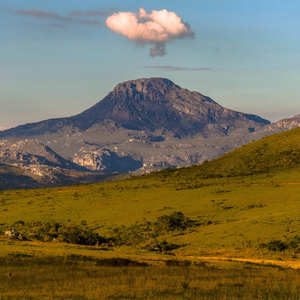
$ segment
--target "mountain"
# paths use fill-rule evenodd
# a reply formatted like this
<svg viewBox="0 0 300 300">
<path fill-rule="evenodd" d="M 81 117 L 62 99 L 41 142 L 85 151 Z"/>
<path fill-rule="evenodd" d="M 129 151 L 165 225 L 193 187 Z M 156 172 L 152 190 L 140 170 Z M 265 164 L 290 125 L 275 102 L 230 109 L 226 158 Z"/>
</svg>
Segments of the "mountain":
<svg viewBox="0 0 300 300">
<path fill-rule="evenodd" d="M 53 133 L 60 131 L 66 127 L 71 127 L 75 130 L 85 131 L 98 124 L 102 124 L 108 120 L 115 123 L 119 127 L 130 130 L 150 132 L 160 131 L 167 132 L 173 136 L 180 138 L 201 133 L 205 136 L 209 136 L 213 134 L 226 135 L 238 128 L 268 124 L 268 121 L 254 115 L 240 113 L 222 107 L 208 97 L 196 92 L 191 92 L 181 88 L 169 80 L 161 78 L 151 78 L 125 82 L 116 86 L 114 90 L 101 101 L 92 107 L 80 114 L 72 117 L 44 121 L 37 123 L 24 125 L 4 131 L 0 135 L 2 137 L 12 136 L 19 137 L 27 136 L 27 137 Z"/>
<path fill-rule="evenodd" d="M 105 175 L 133 172 L 141 173 L 169 167 L 181 167 L 200 163 L 214 158 L 261 137 L 282 130 L 287 130 L 285 123 L 275 125 L 258 116 L 234 111 L 223 107 L 210 98 L 199 93 L 182 88 L 167 79 L 161 78 L 149 78 L 129 81 L 119 84 L 102 100 L 95 105 L 80 114 L 66 118 L 52 119 L 36 123 L 28 124 L 0 132 L 0 160 L 5 163 L 13 164 L 21 168 L 34 171 L 41 178 L 53 178 L 53 172 L 62 174 L 74 171 L 84 174 Z M 54 182 L 59 181 L 59 176 L 55 176 Z"/>
</svg>

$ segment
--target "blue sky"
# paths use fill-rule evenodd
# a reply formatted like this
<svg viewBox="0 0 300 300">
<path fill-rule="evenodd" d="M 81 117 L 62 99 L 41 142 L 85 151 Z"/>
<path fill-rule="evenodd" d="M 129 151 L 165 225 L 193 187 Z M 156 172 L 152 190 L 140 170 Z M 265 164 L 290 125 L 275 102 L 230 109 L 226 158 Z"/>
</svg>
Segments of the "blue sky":
<svg viewBox="0 0 300 300">
<path fill-rule="evenodd" d="M 49 1 L 33 0 L 1 0 L 0 5 L 0 77 L 1 81 L 0 96 L 0 126 L 10 127 L 15 125 L 48 118 L 72 115 L 84 110 L 101 99 L 119 82 L 142 77 L 167 77 L 183 87 L 206 94 L 224 106 L 244 112 L 256 113 L 271 120 L 275 120 L 300 113 L 300 87 L 299 83 L 300 71 L 300 40 L 299 36 L 300 20 L 300 2 L 295 0 L 212 0 L 208 1 L 196 0 L 152 0 L 109 0 L 53 0 Z M 121 36 L 115 34 L 105 26 L 105 13 L 112 11 L 128 11 L 137 12 L 141 6 L 149 11 L 163 9 L 175 12 L 188 22 L 195 34 L 195 38 L 176 40 L 167 45 L 167 55 L 153 58 L 149 56 L 149 45 L 139 46 Z M 67 20 L 73 11 L 85 12 L 90 11 L 104 11 L 104 16 L 80 17 L 81 22 Z M 19 12 L 32 10 L 45 12 L 59 17 L 37 17 Z M 160 66 L 181 67 L 187 70 L 153 69 L 144 66 Z M 191 68 L 205 68 L 192 72 Z M 96 24 L 85 24 L 92 21 Z"/>
</svg>

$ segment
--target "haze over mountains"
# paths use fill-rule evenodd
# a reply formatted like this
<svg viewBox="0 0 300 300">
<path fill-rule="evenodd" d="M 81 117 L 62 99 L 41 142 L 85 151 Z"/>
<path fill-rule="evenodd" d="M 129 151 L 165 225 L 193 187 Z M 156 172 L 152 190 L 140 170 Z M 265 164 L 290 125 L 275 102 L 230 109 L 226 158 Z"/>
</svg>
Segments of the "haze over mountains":
<svg viewBox="0 0 300 300">
<path fill-rule="evenodd" d="M 5 164 L 13 165 L 21 169 L 25 176 L 33 177 L 35 181 L 48 185 L 66 184 L 84 180 L 90 181 L 94 176 L 133 172 L 141 173 L 169 167 L 181 167 L 199 163 L 214 158 L 261 137 L 300 126 L 300 116 L 280 121 L 272 124 L 267 120 L 255 115 L 241 113 L 223 107 L 210 98 L 197 92 L 192 92 L 181 88 L 169 80 L 162 78 L 150 78 L 124 82 L 119 84 L 104 99 L 85 111 L 72 117 L 55 119 L 20 126 L 0 132 L 0 161 Z"/>
</svg>

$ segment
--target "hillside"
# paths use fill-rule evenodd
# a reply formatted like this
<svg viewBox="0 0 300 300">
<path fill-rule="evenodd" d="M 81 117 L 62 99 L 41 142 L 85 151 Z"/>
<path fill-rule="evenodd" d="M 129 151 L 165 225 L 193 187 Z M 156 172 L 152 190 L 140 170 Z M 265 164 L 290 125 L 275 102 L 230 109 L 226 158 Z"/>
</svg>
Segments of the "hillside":
<svg viewBox="0 0 300 300">
<path fill-rule="evenodd" d="M 170 174 L 175 173 L 175 176 L 209 178 L 228 177 L 254 175 L 261 173 L 269 173 L 279 170 L 283 170 L 300 166 L 300 127 L 286 132 L 276 134 L 262 138 L 259 140 L 243 146 L 231 152 L 209 162 L 205 162 L 199 166 L 195 166 L 178 170 L 166 170 L 157 174 Z"/>
<path fill-rule="evenodd" d="M 299 216 L 298 212 L 300 187 L 299 142 L 300 128 L 268 137 L 241 148 L 220 158 L 196 167 L 169 170 L 119 181 L 59 188 L 46 188 L 34 190 L 2 191 L 0 195 L 1 229 L 15 228 L 22 231 L 24 235 L 30 239 L 41 238 L 51 242 L 51 236 L 42 237 L 49 230 L 55 234 L 63 234 L 63 230 L 79 232 L 77 226 L 81 226 L 84 235 L 89 234 L 88 228 L 96 232 L 110 241 L 106 247 L 119 255 L 133 253 L 144 255 L 166 250 L 181 257 L 217 253 L 241 256 L 246 255 L 270 257 L 293 256 L 299 258 L 300 240 L 298 234 L 300 230 Z M 104 253 L 82 248 L 80 254 L 98 256 Z M 60 246 L 56 245 L 53 249 L 49 248 L 47 253 L 55 253 Z M 21 252 L 29 250 L 20 243 L 18 247 Z M 11 248 L 5 245 L 3 255 L 8 254 Z M 34 250 L 43 253 L 44 249 L 42 244 Z"/>
</svg>

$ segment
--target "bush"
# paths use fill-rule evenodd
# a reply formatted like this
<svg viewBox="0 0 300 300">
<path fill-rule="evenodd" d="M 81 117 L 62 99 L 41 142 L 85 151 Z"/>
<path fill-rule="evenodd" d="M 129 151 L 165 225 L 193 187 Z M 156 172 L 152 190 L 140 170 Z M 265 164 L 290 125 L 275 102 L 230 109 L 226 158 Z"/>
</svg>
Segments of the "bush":
<svg viewBox="0 0 300 300">
<path fill-rule="evenodd" d="M 299 236 L 295 236 L 289 243 L 289 247 L 293 249 L 297 249 L 299 246 L 300 241 L 300 237 Z"/>
<path fill-rule="evenodd" d="M 286 243 L 280 240 L 273 240 L 268 243 L 264 244 L 261 244 L 261 247 L 266 248 L 271 251 L 279 251 L 281 252 L 288 249 L 289 247 L 290 246 Z"/>
<path fill-rule="evenodd" d="M 284 242 L 285 241 L 277 240 L 273 240 L 267 243 L 261 244 L 260 247 L 265 248 L 271 251 L 279 251 L 281 252 L 288 249 L 292 249 L 294 250 L 299 248 L 300 240 L 300 236 L 294 236 L 294 237 Z"/>
<path fill-rule="evenodd" d="M 155 240 L 151 243 L 150 243 L 143 248 L 150 251 L 152 251 L 162 253 L 168 253 L 168 252 L 179 248 L 183 246 L 176 244 L 167 242 L 166 240 L 160 242 L 156 240 Z"/>
<path fill-rule="evenodd" d="M 156 221 L 153 222 L 137 223 L 128 227 L 123 226 L 113 229 L 112 235 L 116 245 L 137 245 L 146 241 L 150 239 L 154 239 L 165 233 L 176 231 L 184 231 L 192 227 L 200 225 L 200 224 L 193 220 L 187 217 L 181 212 L 175 212 L 169 215 L 165 215 L 158 217 Z"/>
<path fill-rule="evenodd" d="M 69 243 L 85 245 L 99 245 L 103 243 L 109 242 L 109 240 L 101 236 L 97 233 L 91 229 L 90 229 L 85 226 L 84 227 L 73 225 L 65 225 L 60 223 L 52 222 L 48 222 L 44 223 L 40 222 L 33 222 L 29 223 L 21 222 L 16 222 L 10 228 L 12 231 L 22 235 L 26 240 L 52 241 L 59 241 Z"/>
<path fill-rule="evenodd" d="M 60 228 L 59 233 L 59 237 L 63 240 L 61 241 L 74 244 L 87 245 L 99 245 L 107 242 L 107 239 L 106 239 L 102 237 L 97 233 L 90 229 L 84 229 L 78 226 L 72 226 L 70 227 Z"/>
<path fill-rule="evenodd" d="M 185 216 L 182 212 L 175 212 L 170 215 L 165 215 L 158 218 L 156 223 L 154 224 L 159 227 L 159 230 L 169 231 L 182 230 L 186 230 L 187 228 L 192 226 L 194 222 L 189 218 Z"/>
</svg>

